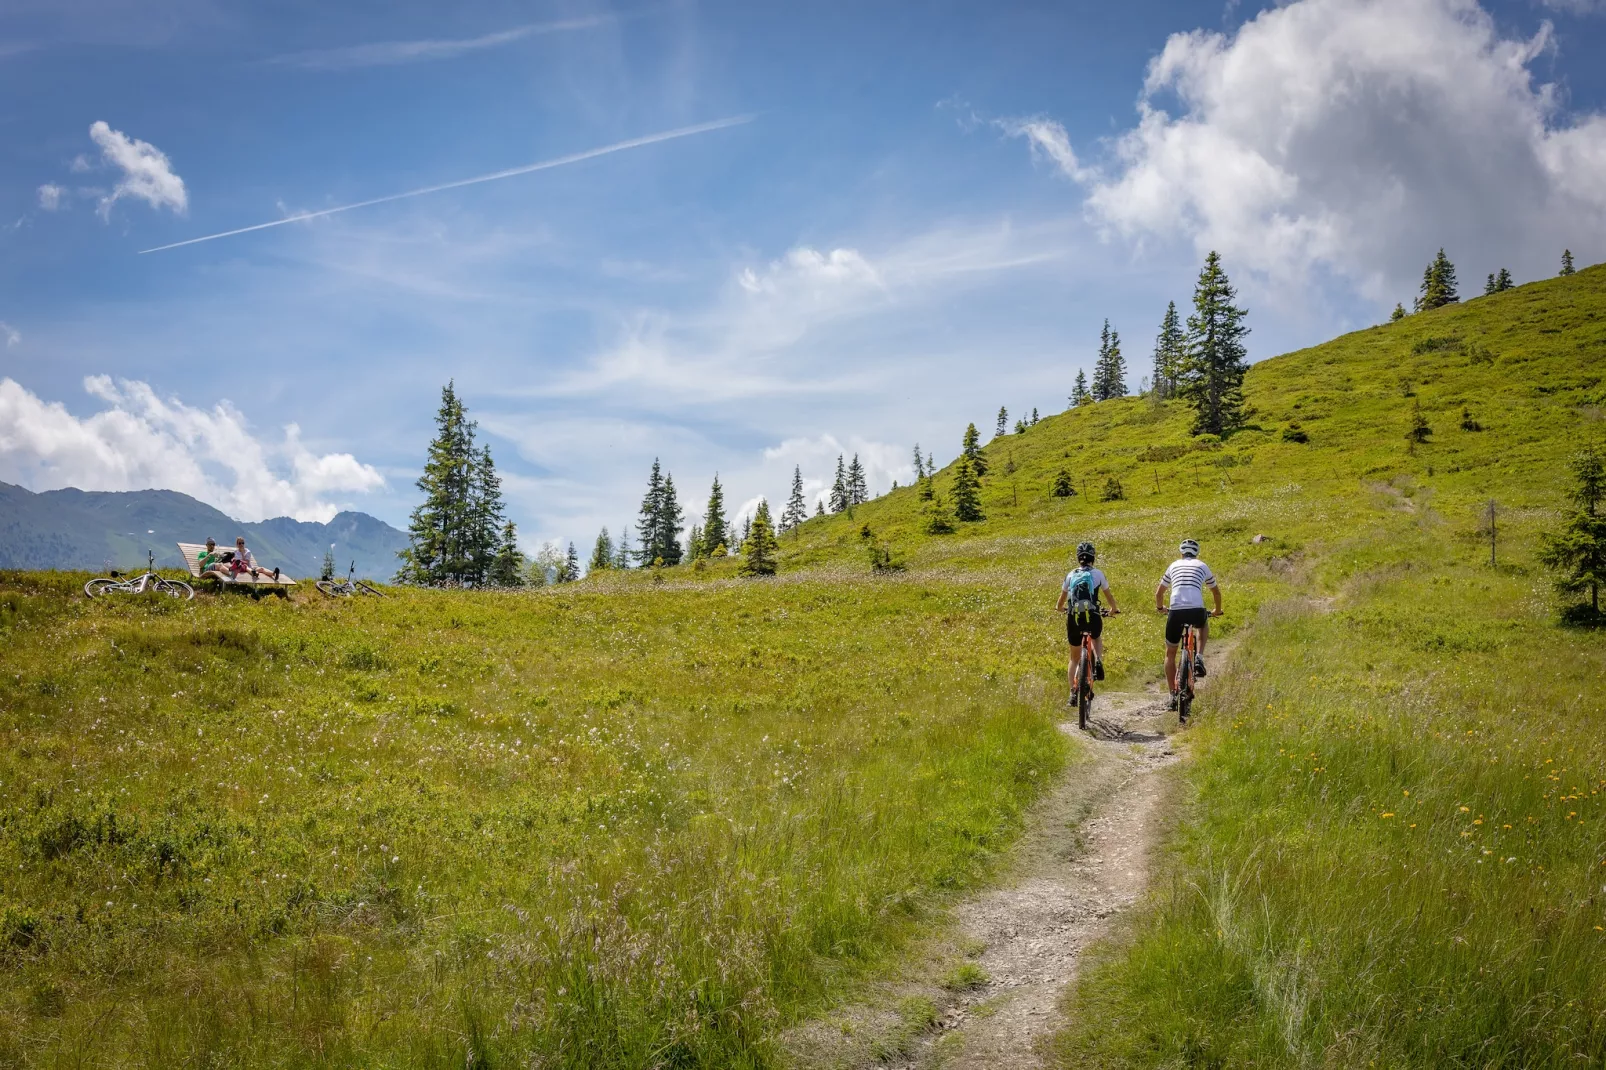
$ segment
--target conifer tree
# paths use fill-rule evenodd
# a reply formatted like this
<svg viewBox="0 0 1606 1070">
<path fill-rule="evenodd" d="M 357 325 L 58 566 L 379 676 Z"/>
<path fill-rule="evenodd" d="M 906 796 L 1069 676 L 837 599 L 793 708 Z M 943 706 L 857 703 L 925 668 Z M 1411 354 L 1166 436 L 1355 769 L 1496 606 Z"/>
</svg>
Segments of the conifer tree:
<svg viewBox="0 0 1606 1070">
<path fill-rule="evenodd" d="M 920 480 L 920 484 L 919 496 L 920 500 L 928 502 L 934 500 L 935 495 L 934 484 L 931 471 L 928 471 L 926 475 Z"/>
<path fill-rule="evenodd" d="M 1407 313 L 1403 306 L 1403 303 L 1397 303 L 1395 308 L 1391 314 L 1390 318 L 1390 322 L 1397 322 L 1405 318 Z"/>
<path fill-rule="evenodd" d="M 979 443 L 979 434 L 973 422 L 967 428 L 962 440 L 962 457 L 969 462 L 973 475 L 977 477 L 984 476 L 987 472 L 987 462 Z"/>
<path fill-rule="evenodd" d="M 707 506 L 702 523 L 702 539 L 705 554 L 711 554 L 716 545 L 724 541 L 728 520 L 726 513 L 722 486 L 716 473 L 711 488 Z"/>
<path fill-rule="evenodd" d="M 839 513 L 850 507 L 851 502 L 846 470 L 843 456 L 839 454 L 835 475 L 829 496 L 829 504 L 831 513 Z"/>
<path fill-rule="evenodd" d="M 740 574 L 748 576 L 766 576 L 775 574 L 777 545 L 767 501 L 761 498 L 754 515 L 751 519 L 747 535 L 742 547 L 743 559 L 738 570 Z"/>
<path fill-rule="evenodd" d="M 996 419 L 995 437 L 1002 436 L 1008 433 L 1008 416 L 1006 406 L 1001 406 Z"/>
<path fill-rule="evenodd" d="M 1242 340 L 1249 332 L 1242 322 L 1248 312 L 1232 303 L 1236 295 L 1215 251 L 1209 253 L 1197 283 L 1194 298 L 1194 314 L 1188 318 L 1187 353 L 1177 392 L 1192 404 L 1196 414 L 1192 433 L 1224 435 L 1238 428 L 1242 421 L 1242 382 L 1247 369 L 1246 350 Z"/>
<path fill-rule="evenodd" d="M 426 498 L 412 513 L 409 528 L 409 546 L 399 554 L 402 564 L 397 577 L 398 582 L 426 585 L 474 585 L 486 583 L 499 546 L 499 536 L 505 520 L 500 484 L 489 449 L 475 449 L 475 429 L 455 391 L 453 382 L 443 388 L 435 439 L 431 442 L 423 474 L 416 484 Z"/>
<path fill-rule="evenodd" d="M 826 512 L 822 501 L 816 501 L 816 507 L 815 516 L 820 517 L 825 516 Z"/>
<path fill-rule="evenodd" d="M 665 474 L 662 497 L 660 503 L 659 532 L 660 542 L 656 549 L 655 560 L 661 558 L 666 567 L 680 564 L 683 556 L 683 548 L 679 538 L 685 515 L 678 503 L 672 475 Z"/>
<path fill-rule="evenodd" d="M 1072 393 L 1069 398 L 1070 404 L 1074 407 L 1079 407 L 1094 401 L 1093 396 L 1088 389 L 1086 376 L 1084 371 L 1079 369 L 1077 374 Z"/>
<path fill-rule="evenodd" d="M 1028 425 L 1025 419 L 1017 419 L 1015 423 L 1014 432 L 1018 434 L 1024 433 L 1027 429 Z"/>
<path fill-rule="evenodd" d="M 915 475 L 917 481 L 924 477 L 925 473 L 925 462 L 919 444 L 916 442 L 913 452 L 913 460 Z"/>
<path fill-rule="evenodd" d="M 1034 427 L 1038 423 L 1040 419 L 1037 408 L 1035 406 L 1032 410 L 1030 422 Z"/>
<path fill-rule="evenodd" d="M 1509 271 L 1505 268 L 1501 268 L 1495 278 L 1495 284 L 1496 292 L 1503 292 L 1514 288 L 1514 281 Z"/>
<path fill-rule="evenodd" d="M 561 575 L 561 582 L 575 582 L 581 577 L 579 560 L 575 544 L 571 541 L 568 546 Z"/>
<path fill-rule="evenodd" d="M 525 556 L 517 545 L 515 525 L 511 522 L 505 522 L 500 532 L 500 540 L 488 574 L 488 584 L 497 587 L 518 587 L 524 585 Z"/>
<path fill-rule="evenodd" d="M 785 531 L 794 530 L 808 519 L 808 515 L 801 476 L 800 466 L 795 466 L 792 484 L 788 501 L 780 519 L 780 530 Z"/>
<path fill-rule="evenodd" d="M 1421 407 L 1419 399 L 1414 404 L 1409 426 L 1405 436 L 1413 445 L 1426 443 L 1432 434 L 1432 429 Z"/>
<path fill-rule="evenodd" d="M 1095 366 L 1091 390 L 1094 401 L 1102 401 L 1124 396 L 1127 391 L 1125 380 L 1125 363 L 1121 352 L 1118 332 L 1112 331 L 1107 318 L 1103 325 L 1099 353 Z"/>
<path fill-rule="evenodd" d="M 1056 473 L 1051 488 L 1053 496 L 1062 498 L 1074 496 L 1076 493 L 1072 479 L 1068 471 L 1063 468 Z"/>
<path fill-rule="evenodd" d="M 955 515 L 959 520 L 967 522 L 976 522 L 986 519 L 981 507 L 979 495 L 979 482 L 968 459 L 962 457 L 955 468 L 955 478 L 952 491 Z"/>
<path fill-rule="evenodd" d="M 1459 301 L 1455 270 L 1442 247 L 1433 261 L 1425 269 L 1420 293 L 1415 305 L 1418 311 L 1428 311 Z"/>
<path fill-rule="evenodd" d="M 846 486 L 850 505 L 858 505 L 863 504 L 869 500 L 865 473 L 856 453 L 847 470 Z"/>
<path fill-rule="evenodd" d="M 706 556 L 709 548 L 705 546 L 702 527 L 695 523 L 689 527 L 686 541 L 685 558 L 689 560 L 695 560 Z"/>
<path fill-rule="evenodd" d="M 642 566 L 650 566 L 658 555 L 663 539 L 661 529 L 664 499 L 664 482 L 659 458 L 655 458 L 649 478 L 648 486 L 638 513 L 637 532 L 640 548 L 636 551 L 637 559 Z"/>
<path fill-rule="evenodd" d="M 332 580 L 337 566 L 335 561 L 332 544 L 330 548 L 325 552 L 322 563 L 320 579 L 325 580 Z"/>
<path fill-rule="evenodd" d="M 608 529 L 604 526 L 598 534 L 588 566 L 588 572 L 594 572 L 611 569 L 615 564 L 614 554 L 615 550 Z"/>
<path fill-rule="evenodd" d="M 1491 295 L 1497 292 L 1497 288 L 1496 277 L 1494 273 L 1489 273 L 1487 277 L 1484 293 L 1485 297 Z"/>
<path fill-rule="evenodd" d="M 1562 266 L 1559 274 L 1562 276 L 1568 276 L 1575 273 L 1573 256 L 1570 249 L 1565 249 L 1562 258 Z"/>
<path fill-rule="evenodd" d="M 1539 556 L 1542 563 L 1560 573 L 1556 581 L 1557 589 L 1564 593 L 1575 594 L 1588 590 L 1591 616 L 1597 622 L 1600 618 L 1599 588 L 1606 583 L 1606 487 L 1606 462 L 1597 450 L 1590 448 L 1578 455 L 1571 464 L 1575 482 L 1568 496 L 1574 508 L 1564 518 L 1562 525 L 1557 531 L 1546 534 Z"/>
<path fill-rule="evenodd" d="M 1186 338 L 1175 302 L 1171 301 L 1164 316 L 1154 349 L 1153 389 L 1160 398 L 1170 397 L 1176 390 L 1177 382 L 1186 354 Z"/>
<path fill-rule="evenodd" d="M 613 567 L 621 570 L 630 568 L 634 555 L 630 545 L 628 525 L 621 531 L 621 535 L 615 550 Z"/>
</svg>

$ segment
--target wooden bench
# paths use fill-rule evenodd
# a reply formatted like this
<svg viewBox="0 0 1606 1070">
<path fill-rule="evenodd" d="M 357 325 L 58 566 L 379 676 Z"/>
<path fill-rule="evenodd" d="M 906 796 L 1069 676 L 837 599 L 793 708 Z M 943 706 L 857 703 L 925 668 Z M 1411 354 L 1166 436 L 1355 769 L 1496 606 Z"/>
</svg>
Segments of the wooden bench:
<svg viewBox="0 0 1606 1070">
<path fill-rule="evenodd" d="M 260 593 L 263 589 L 280 593 L 286 588 L 296 585 L 296 581 L 281 572 L 275 581 L 272 568 L 262 572 L 259 564 L 259 576 L 253 577 L 249 572 L 237 574 L 219 569 L 209 569 L 203 573 L 199 564 L 199 558 L 206 548 L 204 544 L 177 543 L 192 576 L 197 579 L 211 579 L 224 586 L 247 588 Z M 222 547 L 224 551 L 231 547 Z"/>
</svg>

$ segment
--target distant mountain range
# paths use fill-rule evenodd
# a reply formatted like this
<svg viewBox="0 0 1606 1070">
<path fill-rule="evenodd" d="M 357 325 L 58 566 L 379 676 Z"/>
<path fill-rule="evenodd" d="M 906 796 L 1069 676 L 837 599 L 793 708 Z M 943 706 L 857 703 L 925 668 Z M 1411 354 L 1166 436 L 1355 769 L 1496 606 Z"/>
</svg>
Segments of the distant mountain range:
<svg viewBox="0 0 1606 1070">
<path fill-rule="evenodd" d="M 184 568 L 176 542 L 202 542 L 209 536 L 226 548 L 241 534 L 260 563 L 279 567 L 294 578 L 316 577 L 331 543 L 341 576 L 353 560 L 359 576 L 388 581 L 398 569 L 397 553 L 409 543 L 405 533 L 363 512 L 341 512 L 328 523 L 301 522 L 284 516 L 255 523 L 238 522 L 203 502 L 177 491 L 95 492 L 67 489 L 37 493 L 0 481 L 0 568 L 37 569 L 128 570 L 145 566 L 147 548 L 154 549 L 159 567 Z"/>
</svg>

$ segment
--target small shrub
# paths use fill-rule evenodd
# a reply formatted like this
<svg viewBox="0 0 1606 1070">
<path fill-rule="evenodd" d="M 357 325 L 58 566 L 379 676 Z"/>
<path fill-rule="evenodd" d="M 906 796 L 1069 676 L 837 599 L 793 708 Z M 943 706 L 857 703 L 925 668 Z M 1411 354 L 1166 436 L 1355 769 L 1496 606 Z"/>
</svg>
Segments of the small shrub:
<svg viewBox="0 0 1606 1070">
<path fill-rule="evenodd" d="M 1462 340 L 1456 335 L 1446 337 L 1429 337 L 1420 339 L 1413 344 L 1411 351 L 1413 355 L 1419 355 L 1437 352 L 1460 352 L 1462 348 Z"/>
<path fill-rule="evenodd" d="M 1065 498 L 1074 496 L 1076 492 L 1072 479 L 1068 471 L 1062 468 L 1057 473 L 1052 483 L 1051 490 L 1054 497 Z"/>
<path fill-rule="evenodd" d="M 1100 500 L 1106 502 L 1124 500 L 1124 488 L 1118 479 L 1112 475 L 1107 479 L 1100 496 Z"/>
<path fill-rule="evenodd" d="M 953 533 L 956 529 L 955 522 L 952 513 L 941 498 L 935 498 L 927 511 L 924 529 L 927 534 L 940 535 Z"/>
<path fill-rule="evenodd" d="M 1185 455 L 1188 451 L 1188 447 L 1175 444 L 1152 446 L 1139 453 L 1137 459 L 1144 463 L 1161 463 L 1177 459 Z"/>
<path fill-rule="evenodd" d="M 1479 432 L 1483 430 L 1483 426 L 1473 418 L 1468 408 L 1464 408 L 1463 411 L 1460 426 L 1463 431 L 1474 432 Z"/>
<path fill-rule="evenodd" d="M 901 556 L 895 554 L 886 543 L 872 543 L 868 548 L 868 554 L 871 566 L 873 572 L 880 573 L 902 572 L 906 570 L 906 566 Z"/>
<path fill-rule="evenodd" d="M 1481 342 L 1473 341 L 1465 346 L 1465 353 L 1471 363 L 1477 365 L 1488 365 L 1493 363 L 1496 355 Z"/>
<path fill-rule="evenodd" d="M 1301 427 L 1298 422 L 1292 422 L 1280 432 L 1283 441 L 1302 444 L 1309 442 L 1309 436 Z"/>
<path fill-rule="evenodd" d="M 964 962 L 954 968 L 941 982 L 942 987 L 950 991 L 968 991 L 984 986 L 991 980 L 987 972 L 974 962 Z"/>
</svg>

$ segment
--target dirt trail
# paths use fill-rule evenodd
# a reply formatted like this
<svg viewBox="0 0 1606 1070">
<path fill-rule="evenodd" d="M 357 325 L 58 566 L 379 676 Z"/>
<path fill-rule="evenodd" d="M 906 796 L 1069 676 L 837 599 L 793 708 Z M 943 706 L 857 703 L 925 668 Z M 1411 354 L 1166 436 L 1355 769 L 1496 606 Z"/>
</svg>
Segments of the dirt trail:
<svg viewBox="0 0 1606 1070">
<path fill-rule="evenodd" d="M 1055 1007 L 1065 986 L 1074 979 L 1081 952 L 1105 933 L 1112 916 L 1132 904 L 1147 884 L 1148 857 L 1155 836 L 1159 785 L 1152 773 L 1179 759 L 1165 732 L 1176 723 L 1159 691 L 1138 694 L 1102 693 L 1095 702 L 1089 737 L 1095 749 L 1094 767 L 1078 766 L 1038 808 L 1017 850 L 1016 879 L 959 906 L 956 919 L 965 937 L 985 947 L 976 961 L 990 978 L 986 984 L 952 999 L 938 1024 L 896 1067 L 1028 1068 L 1041 1065 L 1036 1045 L 1057 1026 Z M 1074 719 L 1061 725 L 1063 732 L 1078 733 Z"/>
</svg>

